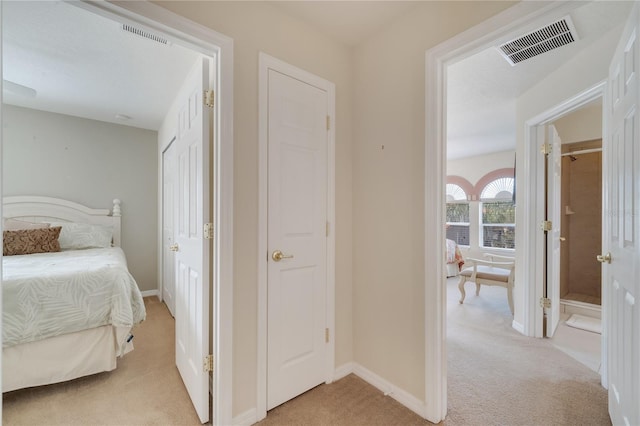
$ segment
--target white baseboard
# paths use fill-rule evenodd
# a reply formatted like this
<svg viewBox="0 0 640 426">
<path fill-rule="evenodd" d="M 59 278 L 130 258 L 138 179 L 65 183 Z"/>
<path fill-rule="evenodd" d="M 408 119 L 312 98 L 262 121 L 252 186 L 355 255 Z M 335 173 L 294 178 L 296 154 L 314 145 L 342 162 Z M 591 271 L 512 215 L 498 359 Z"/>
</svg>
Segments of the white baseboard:
<svg viewBox="0 0 640 426">
<path fill-rule="evenodd" d="M 356 363 L 351 362 L 347 362 L 349 363 L 344 364 L 337 368 L 334 372 L 333 379 L 334 381 L 339 380 L 354 372 L 355 364 Z"/>
<path fill-rule="evenodd" d="M 426 416 L 426 406 L 424 402 L 402 389 L 392 384 L 383 378 L 362 366 L 356 363 L 354 363 L 353 373 L 381 391 L 387 396 L 389 396 L 403 405 L 423 418 Z"/>
<path fill-rule="evenodd" d="M 252 408 L 237 416 L 232 419 L 232 425 L 237 426 L 249 426 L 257 423 L 257 412 L 255 408 Z"/>
<path fill-rule="evenodd" d="M 141 291 L 142 297 L 148 297 L 155 296 L 159 298 L 159 292 L 156 288 L 155 290 L 151 290 Z"/>
<path fill-rule="evenodd" d="M 525 335 L 524 326 L 520 323 L 513 320 L 512 322 L 512 326 L 515 330 L 524 335 Z"/>
</svg>

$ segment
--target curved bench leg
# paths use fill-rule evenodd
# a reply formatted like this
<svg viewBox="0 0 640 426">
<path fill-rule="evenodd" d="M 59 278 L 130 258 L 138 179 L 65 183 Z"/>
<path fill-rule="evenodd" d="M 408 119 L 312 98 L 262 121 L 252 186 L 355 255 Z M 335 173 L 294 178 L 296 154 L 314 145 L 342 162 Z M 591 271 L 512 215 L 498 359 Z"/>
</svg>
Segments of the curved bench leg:
<svg viewBox="0 0 640 426">
<path fill-rule="evenodd" d="M 459 301 L 460 304 L 464 304 L 463 303 L 466 296 L 464 285 L 466 281 L 466 277 L 465 276 L 461 276 L 458 286 L 461 296 L 460 300 Z"/>
</svg>

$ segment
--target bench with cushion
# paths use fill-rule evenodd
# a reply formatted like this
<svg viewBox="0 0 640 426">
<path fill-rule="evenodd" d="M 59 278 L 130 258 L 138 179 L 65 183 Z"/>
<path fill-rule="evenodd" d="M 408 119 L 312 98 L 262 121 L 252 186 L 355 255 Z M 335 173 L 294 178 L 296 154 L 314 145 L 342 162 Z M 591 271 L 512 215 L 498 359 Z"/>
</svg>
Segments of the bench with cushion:
<svg viewBox="0 0 640 426">
<path fill-rule="evenodd" d="M 476 295 L 479 295 L 481 285 L 500 286 L 507 288 L 507 297 L 512 316 L 513 314 L 513 292 L 515 263 L 514 258 L 489 254 L 485 254 L 488 260 L 469 258 L 465 259 L 466 267 L 460 273 L 460 280 L 458 285 L 461 295 L 459 303 L 463 304 L 466 295 L 464 287 L 466 281 L 473 281 L 476 285 Z"/>
</svg>

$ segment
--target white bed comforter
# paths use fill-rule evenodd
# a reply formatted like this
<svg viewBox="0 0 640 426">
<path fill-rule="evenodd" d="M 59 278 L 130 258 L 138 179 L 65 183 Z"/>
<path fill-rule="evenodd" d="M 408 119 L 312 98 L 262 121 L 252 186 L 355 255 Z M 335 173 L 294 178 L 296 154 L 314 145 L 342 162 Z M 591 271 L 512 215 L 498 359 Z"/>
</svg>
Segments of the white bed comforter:
<svg viewBox="0 0 640 426">
<path fill-rule="evenodd" d="M 3 347 L 7 347 L 110 324 L 115 326 L 130 327 L 144 320 L 146 314 L 143 300 L 135 280 L 128 271 L 124 254 L 119 247 L 98 249 L 73 250 L 56 253 L 46 253 L 4 257 L 2 282 L 3 298 Z"/>
</svg>

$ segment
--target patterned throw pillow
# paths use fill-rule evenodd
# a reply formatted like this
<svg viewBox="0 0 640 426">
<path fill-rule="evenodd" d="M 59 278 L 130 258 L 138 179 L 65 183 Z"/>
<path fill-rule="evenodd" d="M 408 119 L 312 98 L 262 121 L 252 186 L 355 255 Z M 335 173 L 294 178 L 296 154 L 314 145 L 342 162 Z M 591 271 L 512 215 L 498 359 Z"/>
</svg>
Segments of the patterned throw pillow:
<svg viewBox="0 0 640 426">
<path fill-rule="evenodd" d="M 33 253 L 60 252 L 60 247 L 58 237 L 62 227 L 50 227 L 52 228 L 31 229 L 8 231 L 3 231 L 3 256 L 31 254 Z"/>
</svg>

